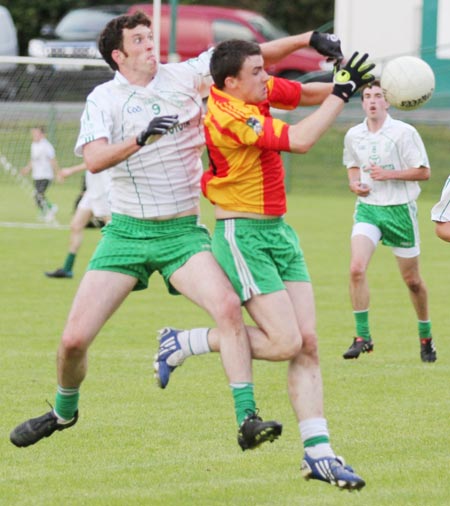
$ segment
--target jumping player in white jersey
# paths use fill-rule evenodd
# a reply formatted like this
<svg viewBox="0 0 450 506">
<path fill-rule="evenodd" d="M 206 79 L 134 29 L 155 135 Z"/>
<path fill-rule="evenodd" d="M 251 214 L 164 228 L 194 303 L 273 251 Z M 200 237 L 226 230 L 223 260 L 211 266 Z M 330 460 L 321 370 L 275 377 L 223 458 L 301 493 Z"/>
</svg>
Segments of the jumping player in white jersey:
<svg viewBox="0 0 450 506">
<path fill-rule="evenodd" d="M 447 242 L 450 242 L 450 175 L 446 181 L 443 187 L 440 200 L 433 207 L 431 211 L 431 220 L 435 222 L 435 231 L 437 236 L 441 239 Z"/>
<path fill-rule="evenodd" d="M 432 338 L 426 285 L 419 272 L 419 236 L 416 200 L 421 192 L 418 181 L 427 180 L 430 175 L 430 166 L 425 148 L 420 135 L 414 127 L 391 117 L 388 113 L 389 104 L 384 97 L 379 81 L 374 81 L 361 92 L 362 106 L 367 118 L 361 123 L 351 128 L 345 136 L 343 161 L 348 171 L 350 190 L 357 195 L 351 242 L 350 295 L 356 327 L 356 336 L 348 349 L 343 355 L 344 359 L 357 359 L 361 353 L 371 352 L 374 347 L 369 326 L 369 290 L 366 272 L 370 261 L 379 241 L 391 248 L 397 260 L 400 272 L 409 292 L 418 320 L 418 331 L 420 342 L 420 354 L 422 362 L 435 362 L 436 352 Z"/>
<path fill-rule="evenodd" d="M 282 426 L 276 421 L 263 422 L 257 413 L 253 392 L 250 348 L 238 296 L 212 255 L 209 232 L 199 222 L 200 179 L 202 174 L 201 155 L 203 147 L 203 102 L 212 83 L 209 73 L 210 51 L 184 63 L 159 65 L 155 56 L 150 21 L 143 13 L 117 17 L 106 26 L 99 39 L 99 48 L 105 60 L 117 72 L 113 80 L 98 87 L 88 96 L 75 152 L 82 154 L 89 170 L 94 173 L 111 169 L 111 202 L 112 220 L 104 229 L 104 234 L 81 282 L 66 324 L 58 351 L 58 384 L 55 407 L 47 414 L 24 422 L 11 432 L 10 439 L 17 446 L 29 446 L 59 430 L 65 429 L 77 423 L 79 390 L 87 371 L 88 348 L 104 324 L 132 290 L 145 289 L 154 270 L 161 273 L 171 294 L 181 293 L 208 312 L 217 324 L 221 338 L 221 358 L 233 395 L 238 426 L 238 442 L 243 450 L 255 448 L 265 441 L 273 441 L 281 434 Z M 340 40 L 326 34 L 308 33 L 266 43 L 261 46 L 267 65 L 309 44 L 329 57 L 341 59 Z M 160 340 L 171 356 L 174 338 L 169 328 L 160 333 Z M 171 361 L 163 361 L 168 370 L 160 370 L 161 387 L 170 373 Z"/>
</svg>

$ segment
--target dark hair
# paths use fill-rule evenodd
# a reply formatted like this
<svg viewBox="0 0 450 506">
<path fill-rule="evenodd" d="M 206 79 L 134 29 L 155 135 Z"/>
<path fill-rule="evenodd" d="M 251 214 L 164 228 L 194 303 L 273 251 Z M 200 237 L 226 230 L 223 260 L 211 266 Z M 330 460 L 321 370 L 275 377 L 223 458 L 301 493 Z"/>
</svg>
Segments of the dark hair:
<svg viewBox="0 0 450 506">
<path fill-rule="evenodd" d="M 242 40 L 227 40 L 218 44 L 213 53 L 210 63 L 210 71 L 215 84 L 219 89 L 223 89 L 226 77 L 237 77 L 247 57 L 261 54 L 261 49 L 258 43 Z"/>
<path fill-rule="evenodd" d="M 130 15 L 121 15 L 109 21 L 99 36 L 98 44 L 99 50 L 103 58 L 113 70 L 118 70 L 118 67 L 116 63 L 112 58 L 112 53 L 115 49 L 119 49 L 123 51 L 123 29 L 132 29 L 140 25 L 151 27 L 151 22 L 147 15 L 140 11 L 138 11 Z"/>
<path fill-rule="evenodd" d="M 379 79 L 376 79 L 371 82 L 367 84 L 364 86 L 363 87 L 360 92 L 361 100 L 365 99 L 364 98 L 364 90 L 368 88 L 370 89 L 374 87 L 380 87 L 381 89 L 381 83 Z"/>
</svg>

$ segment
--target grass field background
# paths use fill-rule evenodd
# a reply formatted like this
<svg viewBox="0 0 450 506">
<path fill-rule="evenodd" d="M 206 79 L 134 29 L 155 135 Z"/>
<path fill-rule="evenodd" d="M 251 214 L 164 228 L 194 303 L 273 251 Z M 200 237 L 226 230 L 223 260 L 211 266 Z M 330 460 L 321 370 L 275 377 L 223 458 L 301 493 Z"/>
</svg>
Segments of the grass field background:
<svg viewBox="0 0 450 506">
<path fill-rule="evenodd" d="M 87 228 L 72 280 L 47 280 L 42 272 L 61 266 L 67 251 L 68 228 L 32 228 L 25 225 L 37 223 L 33 200 L 14 182 L 1 181 L 0 271 L 2 276 L 0 334 L 1 338 L 0 499 L 1 506 L 109 505 L 202 506 L 317 506 L 445 506 L 450 494 L 448 477 L 450 400 L 448 390 L 450 374 L 449 313 L 450 246 L 435 238 L 429 213 L 449 172 L 448 151 L 450 132 L 445 128 L 421 127 L 433 169 L 432 179 L 424 184 L 419 204 L 422 242 L 421 270 L 429 289 L 430 308 L 439 360 L 433 365 L 420 362 L 415 314 L 391 252 L 380 246 L 370 267 L 371 321 L 375 352 L 347 362 L 340 357 L 353 338 L 353 322 L 348 294 L 349 237 L 354 199 L 347 189 L 345 173 L 340 164 L 343 126 L 331 130 L 309 155 L 290 159 L 290 187 L 288 221 L 299 233 L 315 288 L 326 411 L 333 446 L 368 482 L 360 493 L 348 494 L 321 482 L 304 482 L 299 471 L 302 453 L 297 426 L 286 395 L 286 363 L 254 362 L 256 394 L 263 418 L 277 418 L 285 424 L 281 439 L 254 452 L 242 452 L 237 445 L 233 406 L 218 355 L 191 358 L 175 373 L 166 391 L 157 390 L 152 377 L 152 357 L 156 350 L 156 332 L 163 326 L 189 327 L 211 325 L 207 316 L 184 298 L 168 296 L 159 277 L 152 278 L 149 290 L 132 294 L 104 328 L 91 349 L 88 375 L 81 392 L 78 426 L 22 450 L 9 443 L 9 432 L 16 424 L 47 411 L 46 399 L 53 404 L 55 388 L 55 351 L 75 290 L 101 232 Z M 51 187 L 50 196 L 60 207 L 59 222 L 67 227 L 79 185 L 77 181 Z M 204 222 L 212 228 L 211 206 L 203 204 Z"/>
</svg>

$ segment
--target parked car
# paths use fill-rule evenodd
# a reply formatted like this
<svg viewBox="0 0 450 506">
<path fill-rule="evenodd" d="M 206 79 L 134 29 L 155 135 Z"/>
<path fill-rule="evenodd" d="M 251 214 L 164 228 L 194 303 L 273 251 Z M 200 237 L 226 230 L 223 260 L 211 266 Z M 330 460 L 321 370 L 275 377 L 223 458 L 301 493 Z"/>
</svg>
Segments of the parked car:
<svg viewBox="0 0 450 506">
<path fill-rule="evenodd" d="M 222 41 L 235 38 L 253 41 L 260 43 L 289 35 L 288 33 L 277 27 L 269 20 L 260 14 L 250 10 L 200 5 L 179 5 L 177 9 L 176 22 L 176 53 L 181 61 L 197 56 L 201 52 Z M 331 70 L 331 66 L 324 57 L 312 48 L 304 48 L 293 53 L 275 65 L 270 66 L 267 70 L 271 74 L 291 79 L 297 79 L 304 74 L 312 72 L 321 72 Z M 162 4 L 161 9 L 160 38 L 160 58 L 161 62 L 167 62 L 169 57 L 169 47 L 171 28 L 171 12 L 169 4 Z M 132 5 L 128 12 L 143 11 L 152 19 L 153 13 L 153 5 L 149 3 Z"/>
<path fill-rule="evenodd" d="M 0 56 L 18 56 L 18 42 L 16 29 L 13 20 L 9 11 L 6 7 L 0 5 Z M 0 99 L 13 99 L 17 92 L 17 88 L 12 78 L 12 72 L 16 69 L 16 64 L 8 62 L 9 63 L 0 63 Z"/>
<path fill-rule="evenodd" d="M 52 59 L 58 59 L 54 65 L 42 64 L 37 63 L 28 65 L 27 70 L 28 74 L 33 74 L 31 81 L 37 85 L 28 91 L 36 101 L 82 101 L 96 85 L 111 78 L 112 72 L 108 66 L 87 66 L 73 63 L 75 59 L 90 59 L 102 61 L 97 44 L 98 35 L 107 23 L 115 17 L 125 13 L 130 5 L 111 5 L 106 6 L 79 8 L 68 11 L 61 19 L 56 26 L 44 25 L 41 30 L 41 37 L 30 40 L 28 46 L 28 55 L 36 58 L 45 59 L 46 63 Z M 70 65 L 65 64 L 66 60 Z"/>
<path fill-rule="evenodd" d="M 288 35 L 259 13 L 250 10 L 198 5 L 178 5 L 177 10 L 176 37 L 176 56 L 182 61 L 192 57 L 226 39 L 237 38 L 256 41 L 260 43 Z M 125 12 L 131 13 L 140 10 L 152 17 L 153 13 L 152 3 L 131 5 L 101 6 L 71 10 L 63 17 L 54 29 L 48 26 L 43 28 L 41 38 L 30 40 L 28 48 L 28 54 L 35 57 L 56 58 L 101 58 L 97 48 L 97 38 L 106 23 L 112 18 Z M 294 79 L 311 72 L 321 72 L 331 68 L 324 57 L 311 48 L 305 48 L 290 55 L 277 64 L 266 69 L 272 74 Z M 163 63 L 168 61 L 171 24 L 171 7 L 164 3 L 161 7 L 160 40 L 160 59 Z"/>
<path fill-rule="evenodd" d="M 112 6 L 107 6 L 80 8 L 71 10 L 65 15 L 61 19 L 55 27 L 51 25 L 44 25 L 41 30 L 41 37 L 30 40 L 28 46 L 28 55 L 33 57 L 44 58 L 102 58 L 97 47 L 97 39 L 100 32 L 109 21 L 115 17 L 126 12 L 129 6 L 127 5 L 114 5 Z"/>
</svg>

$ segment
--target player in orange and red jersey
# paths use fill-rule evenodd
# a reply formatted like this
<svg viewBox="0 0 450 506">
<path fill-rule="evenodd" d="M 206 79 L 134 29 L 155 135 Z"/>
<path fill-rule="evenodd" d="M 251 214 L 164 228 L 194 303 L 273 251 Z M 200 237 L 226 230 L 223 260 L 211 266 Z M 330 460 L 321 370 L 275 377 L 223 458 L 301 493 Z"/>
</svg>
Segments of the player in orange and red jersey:
<svg viewBox="0 0 450 506">
<path fill-rule="evenodd" d="M 213 253 L 230 279 L 243 304 L 257 326 L 248 327 L 253 358 L 277 361 L 289 360 L 288 391 L 297 420 L 305 452 L 302 464 L 302 474 L 305 479 L 318 479 L 348 490 L 360 489 L 366 484 L 332 449 L 323 407 L 323 391 L 315 325 L 315 308 L 312 285 L 296 232 L 283 219 L 287 209 L 283 166 L 280 151 L 306 153 L 332 124 L 350 97 L 364 84 L 373 80 L 373 76 L 368 73 L 375 65 L 365 63 L 367 57 L 354 54 L 347 65 L 335 74 L 334 83 L 312 83 L 304 85 L 269 76 L 264 69 L 264 61 L 258 44 L 234 40 L 219 44 L 212 55 L 210 67 L 214 83 L 208 100 L 205 121 L 206 142 L 210 159 L 210 168 L 202 177 L 203 194 L 215 205 L 216 226 L 213 236 Z M 292 109 L 300 105 L 321 105 L 311 114 L 293 126 L 271 116 L 270 107 Z M 220 340 L 215 329 L 205 329 L 210 351 L 220 350 Z M 185 331 L 194 355 L 202 328 Z"/>
</svg>

